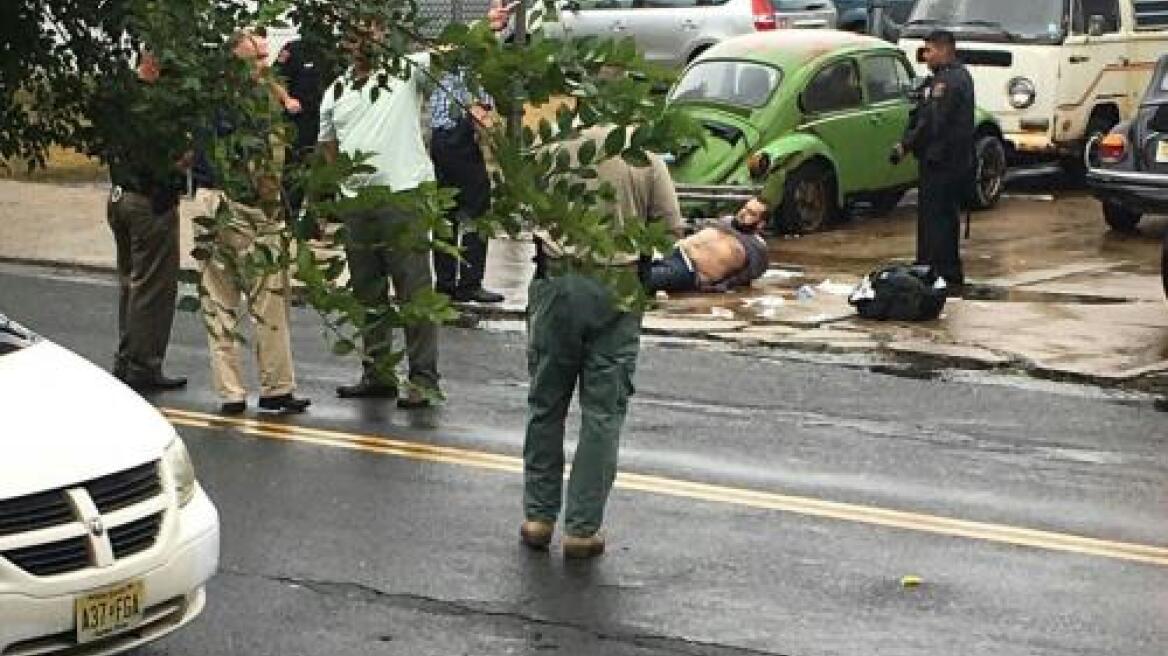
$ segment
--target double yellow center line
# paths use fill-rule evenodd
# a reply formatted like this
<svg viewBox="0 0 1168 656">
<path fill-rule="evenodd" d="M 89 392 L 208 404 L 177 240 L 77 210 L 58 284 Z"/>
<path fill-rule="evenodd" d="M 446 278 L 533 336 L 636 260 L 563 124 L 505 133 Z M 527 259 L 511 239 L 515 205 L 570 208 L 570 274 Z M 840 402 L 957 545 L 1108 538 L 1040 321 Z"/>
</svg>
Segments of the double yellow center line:
<svg viewBox="0 0 1168 656">
<path fill-rule="evenodd" d="M 807 516 L 1048 550 L 1073 553 L 1168 567 L 1168 548 L 1148 545 L 1104 540 L 1074 535 L 853 504 L 620 471 L 615 485 L 623 489 L 750 508 L 781 511 Z M 523 466 L 521 458 L 461 448 L 434 445 L 391 438 L 291 425 L 248 418 L 237 418 L 166 408 L 162 412 L 174 425 L 208 429 L 228 429 L 250 436 L 399 457 L 414 460 L 521 474 Z"/>
</svg>

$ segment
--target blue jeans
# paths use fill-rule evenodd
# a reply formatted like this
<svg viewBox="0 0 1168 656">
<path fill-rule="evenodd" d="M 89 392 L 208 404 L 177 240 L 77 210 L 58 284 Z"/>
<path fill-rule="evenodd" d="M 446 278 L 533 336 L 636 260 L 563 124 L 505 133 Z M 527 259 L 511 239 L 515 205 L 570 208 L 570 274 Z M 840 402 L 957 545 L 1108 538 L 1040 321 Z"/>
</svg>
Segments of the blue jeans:
<svg viewBox="0 0 1168 656">
<path fill-rule="evenodd" d="M 691 267 L 680 248 L 676 248 L 669 256 L 663 259 L 653 261 L 649 273 L 648 287 L 651 292 L 661 291 L 678 292 L 697 291 L 699 287 L 698 275 Z"/>
</svg>

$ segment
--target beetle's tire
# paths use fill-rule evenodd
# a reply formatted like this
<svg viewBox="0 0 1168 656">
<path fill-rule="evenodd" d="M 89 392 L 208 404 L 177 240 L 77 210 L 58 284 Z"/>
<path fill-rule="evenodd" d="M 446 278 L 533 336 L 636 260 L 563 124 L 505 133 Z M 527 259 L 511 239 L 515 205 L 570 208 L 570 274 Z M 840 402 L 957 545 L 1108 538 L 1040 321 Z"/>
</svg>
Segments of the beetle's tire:
<svg viewBox="0 0 1168 656">
<path fill-rule="evenodd" d="M 878 217 L 883 217 L 892 213 L 899 204 L 905 194 L 905 190 L 891 190 L 877 193 L 871 200 L 872 214 Z"/>
<path fill-rule="evenodd" d="M 828 166 L 820 162 L 813 162 L 803 164 L 792 172 L 786 181 L 782 205 L 780 209 L 780 231 L 789 234 L 806 234 L 820 231 L 838 217 L 834 175 Z"/>
<path fill-rule="evenodd" d="M 1075 155 L 1062 160 L 1061 165 L 1068 183 L 1075 187 L 1082 187 L 1086 186 L 1087 165 L 1085 152 L 1080 152 Z M 1093 139 L 1105 137 L 1117 123 L 1112 116 L 1105 112 L 1093 114 L 1088 123 L 1084 140 L 1084 149 Z"/>
<path fill-rule="evenodd" d="M 1128 234 L 1135 232 L 1138 225 L 1142 217 L 1142 214 L 1129 209 L 1118 203 L 1111 201 L 1103 201 L 1102 207 L 1105 220 L 1109 227 L 1116 232 Z"/>
<path fill-rule="evenodd" d="M 991 133 L 978 137 L 975 143 L 975 179 L 969 202 L 971 209 L 982 210 L 991 208 L 997 204 L 1003 192 L 1008 165 L 1005 147 L 1001 139 Z"/>
</svg>

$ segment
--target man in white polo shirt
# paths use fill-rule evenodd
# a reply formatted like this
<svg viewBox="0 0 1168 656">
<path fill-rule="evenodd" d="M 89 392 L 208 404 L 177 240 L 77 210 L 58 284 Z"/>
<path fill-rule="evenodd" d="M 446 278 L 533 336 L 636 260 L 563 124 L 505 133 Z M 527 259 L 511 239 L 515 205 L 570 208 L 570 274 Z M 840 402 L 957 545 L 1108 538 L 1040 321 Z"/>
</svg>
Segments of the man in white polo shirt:
<svg viewBox="0 0 1168 656">
<path fill-rule="evenodd" d="M 400 76 L 372 68 L 368 46 L 384 38 L 384 28 L 372 24 L 343 43 L 353 65 L 337 82 L 344 87 L 338 97 L 332 84 L 326 89 L 321 102 L 319 140 L 326 157 L 335 158 L 338 151 L 351 155 L 361 152 L 374 154 L 367 162 L 376 171 L 351 177 L 347 186 L 350 194 L 353 187 L 387 186 L 394 192 L 408 191 L 435 180 L 434 169 L 424 143 L 420 122 L 426 69 L 430 67 L 430 53 L 410 54 L 408 70 Z M 417 218 L 401 208 L 387 206 L 344 216 L 348 237 L 346 247 L 352 291 L 370 311 L 363 349 L 363 374 L 359 382 L 337 388 L 341 398 L 397 398 L 398 390 L 391 372 L 378 371 L 373 362 L 391 349 L 391 330 L 382 319 L 392 311 L 388 298 L 388 279 L 392 279 L 396 297 L 404 304 L 420 291 L 432 287 L 429 250 L 409 251 L 394 247 Z M 410 390 L 396 402 L 400 408 L 418 408 L 430 405 L 423 390 L 438 391 L 438 329 L 434 323 L 415 323 L 405 327 Z M 500 32 L 507 26 L 509 9 L 494 5 L 487 15 L 493 29 Z M 353 82 L 366 81 L 357 90 Z"/>
</svg>

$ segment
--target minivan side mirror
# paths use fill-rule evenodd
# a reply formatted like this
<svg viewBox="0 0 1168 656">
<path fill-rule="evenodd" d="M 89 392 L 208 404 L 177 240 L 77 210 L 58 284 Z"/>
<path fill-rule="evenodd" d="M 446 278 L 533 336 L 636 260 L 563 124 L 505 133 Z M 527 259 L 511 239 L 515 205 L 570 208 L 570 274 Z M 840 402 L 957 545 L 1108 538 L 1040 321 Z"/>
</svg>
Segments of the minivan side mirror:
<svg viewBox="0 0 1168 656">
<path fill-rule="evenodd" d="M 1102 36 L 1105 32 L 1106 24 L 1106 20 L 1104 16 L 1096 14 L 1090 16 L 1088 23 L 1088 27 L 1087 32 L 1089 37 L 1097 37 Z"/>
</svg>

